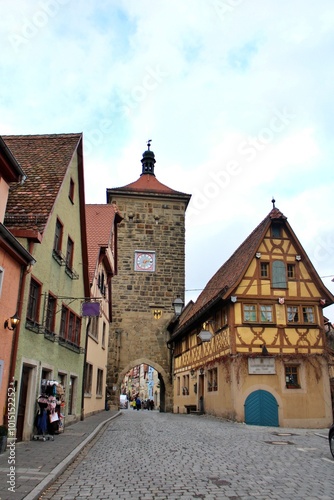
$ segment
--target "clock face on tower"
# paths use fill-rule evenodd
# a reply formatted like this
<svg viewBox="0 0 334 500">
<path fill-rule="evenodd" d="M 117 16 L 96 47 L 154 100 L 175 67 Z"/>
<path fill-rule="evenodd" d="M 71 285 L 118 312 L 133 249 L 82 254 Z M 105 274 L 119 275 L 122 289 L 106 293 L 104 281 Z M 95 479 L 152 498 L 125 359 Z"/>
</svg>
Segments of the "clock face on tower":
<svg viewBox="0 0 334 500">
<path fill-rule="evenodd" d="M 154 272 L 155 270 L 155 252 L 151 251 L 142 251 L 138 250 L 136 251 L 135 252 L 135 256 L 134 267 L 135 271 L 139 271 Z"/>
</svg>

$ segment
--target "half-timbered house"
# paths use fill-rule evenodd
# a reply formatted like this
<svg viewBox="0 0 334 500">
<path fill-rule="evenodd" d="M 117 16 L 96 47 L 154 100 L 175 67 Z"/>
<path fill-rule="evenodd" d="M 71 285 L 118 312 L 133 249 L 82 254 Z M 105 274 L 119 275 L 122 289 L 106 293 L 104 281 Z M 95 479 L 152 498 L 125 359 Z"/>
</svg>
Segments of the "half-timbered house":
<svg viewBox="0 0 334 500">
<path fill-rule="evenodd" d="M 325 286 L 285 217 L 274 205 L 273 209 L 210 280 L 195 302 L 187 305 L 176 323 L 171 323 L 171 335 L 169 345 L 173 352 L 174 412 L 184 413 L 192 411 L 203 412 L 249 424 L 290 427 L 325 427 L 332 423 L 332 410 L 328 366 L 328 355 L 324 325 L 323 308 L 334 303 L 334 297 Z"/>
</svg>

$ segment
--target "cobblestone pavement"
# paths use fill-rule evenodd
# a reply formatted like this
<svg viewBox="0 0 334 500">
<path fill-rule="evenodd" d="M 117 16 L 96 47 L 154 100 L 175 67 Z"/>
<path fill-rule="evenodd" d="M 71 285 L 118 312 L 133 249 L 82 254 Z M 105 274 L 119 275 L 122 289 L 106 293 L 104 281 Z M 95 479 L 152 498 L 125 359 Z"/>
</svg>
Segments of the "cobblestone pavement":
<svg viewBox="0 0 334 500">
<path fill-rule="evenodd" d="M 92 498 L 97 499 L 175 500 L 196 499 L 212 500 L 216 499 L 243 500 L 251 499 L 318 500 L 334 500 L 334 463 L 329 450 L 326 430 L 287 429 L 251 426 L 226 421 L 208 416 L 164 414 L 157 412 L 129 410 L 122 411 L 122 415 L 108 423 L 61 476 L 40 498 L 44 500 L 63 500 Z"/>
<path fill-rule="evenodd" d="M 107 422 L 114 418 L 118 418 L 118 410 L 101 412 L 65 427 L 65 433 L 53 437 L 54 441 L 29 441 L 17 443 L 14 448 L 8 447 L 6 452 L 0 455 L 0 500 L 33 500 L 38 499 L 40 495 L 73 461 L 77 456 L 100 431 Z"/>
</svg>

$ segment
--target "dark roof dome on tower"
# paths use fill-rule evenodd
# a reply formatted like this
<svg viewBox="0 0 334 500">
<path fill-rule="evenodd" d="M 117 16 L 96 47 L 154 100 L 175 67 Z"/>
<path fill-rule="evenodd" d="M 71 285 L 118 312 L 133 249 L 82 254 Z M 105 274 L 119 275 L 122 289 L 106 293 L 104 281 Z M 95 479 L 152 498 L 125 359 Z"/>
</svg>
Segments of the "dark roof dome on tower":
<svg viewBox="0 0 334 500">
<path fill-rule="evenodd" d="M 145 174 L 149 174 L 154 175 L 154 165 L 156 161 L 155 158 L 154 152 L 150 150 L 150 145 L 151 141 L 150 139 L 147 143 L 148 148 L 143 154 L 142 161 L 141 159 L 142 165 L 142 173 L 141 175 Z"/>
</svg>

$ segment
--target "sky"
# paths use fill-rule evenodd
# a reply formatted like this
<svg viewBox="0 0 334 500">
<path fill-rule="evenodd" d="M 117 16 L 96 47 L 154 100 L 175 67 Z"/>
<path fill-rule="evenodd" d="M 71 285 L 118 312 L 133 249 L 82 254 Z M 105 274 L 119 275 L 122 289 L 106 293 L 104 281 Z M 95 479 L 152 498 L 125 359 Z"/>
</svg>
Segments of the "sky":
<svg viewBox="0 0 334 500">
<path fill-rule="evenodd" d="M 141 159 L 149 138 L 156 158 L 155 173 L 158 180 L 172 188 L 192 195 L 186 218 L 186 301 L 195 300 L 210 278 L 272 209 L 271 199 L 284 214 L 327 288 L 334 294 L 334 236 L 333 197 L 334 187 L 333 160 L 334 0 L 251 0 L 14 0 L 2 0 L 0 26 L 1 61 L 0 68 L 0 134 L 22 134 L 83 133 L 86 203 L 106 203 L 106 189 L 123 186 L 138 179 L 141 172 Z M 334 322 L 334 309 L 331 305 L 324 313 Z"/>
</svg>

